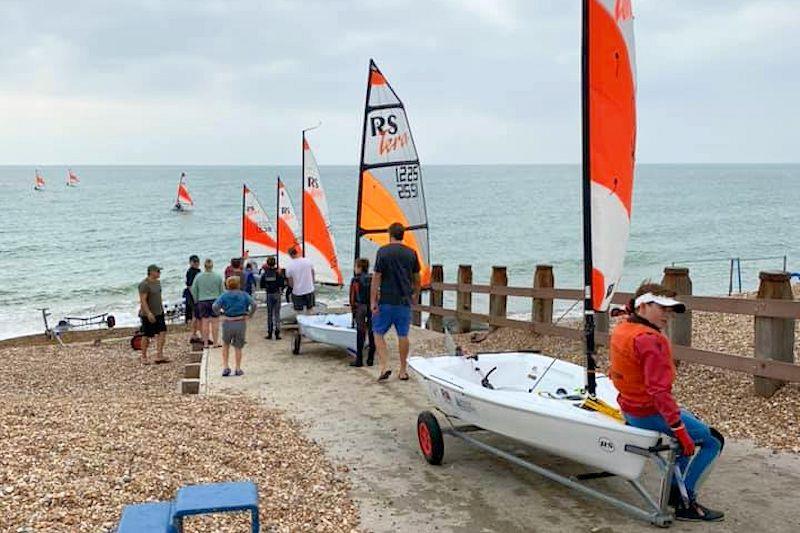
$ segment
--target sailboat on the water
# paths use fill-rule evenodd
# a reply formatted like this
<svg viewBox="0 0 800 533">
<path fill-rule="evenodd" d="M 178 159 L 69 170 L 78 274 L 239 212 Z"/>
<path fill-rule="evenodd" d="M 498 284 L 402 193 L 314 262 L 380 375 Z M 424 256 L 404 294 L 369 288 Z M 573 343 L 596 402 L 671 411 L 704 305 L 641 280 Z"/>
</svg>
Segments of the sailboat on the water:
<svg viewBox="0 0 800 533">
<path fill-rule="evenodd" d="M 505 352 L 467 357 L 452 355 L 431 358 L 411 357 L 409 366 L 421 377 L 433 403 L 448 420 L 485 429 L 601 470 L 600 476 L 616 475 L 628 482 L 647 504 L 639 507 L 580 482 L 581 477 L 567 477 L 507 453 L 453 428 L 449 432 L 484 450 L 510 460 L 562 484 L 661 526 L 673 521 L 668 501 L 673 474 L 682 479 L 674 461 L 678 447 L 659 433 L 626 425 L 616 406 L 617 391 L 607 376 L 595 372 L 594 314 L 608 309 L 621 278 L 629 231 L 635 158 L 636 122 L 633 17 L 629 0 L 583 0 L 582 50 L 583 240 L 585 273 L 584 300 L 586 367 L 537 353 Z M 440 464 L 444 449 L 441 430 L 435 416 L 427 411 L 420 414 L 417 425 L 420 448 L 429 463 Z M 640 482 L 646 461 L 653 460 L 661 470 L 660 494 L 654 499 Z"/>
<path fill-rule="evenodd" d="M 193 200 L 188 190 L 187 183 L 187 176 L 185 172 L 181 172 L 177 190 L 176 199 L 172 210 L 179 212 L 186 212 L 191 210 L 194 205 Z"/>
<path fill-rule="evenodd" d="M 39 191 L 43 191 L 45 187 L 45 181 L 39 169 L 35 169 L 34 184 L 34 190 Z"/>
<path fill-rule="evenodd" d="M 76 173 L 72 169 L 68 169 L 66 179 L 66 187 L 77 187 L 80 182 L 80 180 Z"/>
</svg>

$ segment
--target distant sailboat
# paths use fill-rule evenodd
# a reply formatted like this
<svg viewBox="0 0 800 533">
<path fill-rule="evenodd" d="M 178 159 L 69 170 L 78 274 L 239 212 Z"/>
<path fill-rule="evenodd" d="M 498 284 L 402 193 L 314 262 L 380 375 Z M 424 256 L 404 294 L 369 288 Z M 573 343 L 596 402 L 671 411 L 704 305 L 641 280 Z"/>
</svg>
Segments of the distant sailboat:
<svg viewBox="0 0 800 533">
<path fill-rule="evenodd" d="M 338 262 L 335 242 L 332 232 L 325 192 L 322 186 L 318 165 L 303 132 L 302 144 L 303 148 L 302 164 L 303 174 L 302 195 L 302 215 L 303 219 L 302 234 L 303 256 L 308 257 L 313 263 L 317 282 L 326 284 L 343 285 L 343 277 Z"/>
<path fill-rule="evenodd" d="M 298 236 L 300 234 L 298 220 L 290 197 L 282 181 L 279 176 L 277 179 L 277 226 L 278 262 L 285 265 L 290 258 L 288 254 L 290 249 L 294 248 L 299 252 L 302 250 Z"/>
<path fill-rule="evenodd" d="M 80 180 L 78 176 L 70 169 L 68 169 L 66 181 L 66 186 L 71 187 L 77 187 L 80 182 Z"/>
<path fill-rule="evenodd" d="M 40 172 L 38 168 L 35 171 L 34 186 L 34 190 L 40 191 L 44 190 L 45 186 L 45 181 Z"/>
<path fill-rule="evenodd" d="M 175 211 L 189 211 L 194 204 L 187 187 L 186 182 L 187 177 L 185 172 L 182 172 L 179 181 L 175 203 L 173 209 Z"/>
<path fill-rule="evenodd" d="M 242 210 L 242 234 L 241 253 L 242 257 L 254 258 L 261 257 L 275 256 L 277 252 L 277 234 L 274 226 L 266 211 L 260 203 L 256 194 L 245 185 L 243 185 Z"/>
</svg>

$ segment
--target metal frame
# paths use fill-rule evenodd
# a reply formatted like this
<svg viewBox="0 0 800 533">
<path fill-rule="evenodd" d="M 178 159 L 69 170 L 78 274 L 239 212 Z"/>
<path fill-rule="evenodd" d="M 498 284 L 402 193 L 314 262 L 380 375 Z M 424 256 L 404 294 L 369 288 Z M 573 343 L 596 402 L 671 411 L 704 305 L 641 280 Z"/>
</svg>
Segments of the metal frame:
<svg viewBox="0 0 800 533">
<path fill-rule="evenodd" d="M 661 475 L 660 479 L 659 494 L 655 497 L 649 493 L 639 480 L 626 480 L 645 502 L 647 506 L 637 506 L 583 484 L 580 480 L 614 476 L 608 473 L 596 473 L 567 477 L 529 461 L 524 460 L 510 453 L 485 443 L 467 434 L 476 431 L 489 431 L 476 426 L 456 426 L 448 415 L 437 408 L 436 410 L 445 417 L 450 427 L 440 429 L 444 434 L 459 438 L 467 444 L 501 458 L 569 488 L 612 505 L 630 515 L 648 522 L 659 527 L 669 527 L 674 519 L 673 512 L 668 503 L 673 476 L 677 474 L 676 479 L 682 485 L 682 477 L 676 462 L 680 446 L 674 441 L 668 444 L 660 445 L 647 449 L 632 445 L 625 445 L 625 451 L 647 457 L 655 462 L 659 469 Z"/>
</svg>

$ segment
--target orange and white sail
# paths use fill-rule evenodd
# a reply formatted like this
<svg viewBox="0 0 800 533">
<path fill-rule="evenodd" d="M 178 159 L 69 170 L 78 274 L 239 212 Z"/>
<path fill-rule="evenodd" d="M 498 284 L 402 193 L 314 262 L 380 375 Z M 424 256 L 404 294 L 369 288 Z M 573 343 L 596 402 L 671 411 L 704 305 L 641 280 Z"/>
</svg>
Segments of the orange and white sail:
<svg viewBox="0 0 800 533">
<path fill-rule="evenodd" d="M 76 173 L 72 169 L 68 169 L 66 180 L 66 185 L 70 187 L 77 187 L 80 182 L 80 180 Z"/>
<path fill-rule="evenodd" d="M 607 311 L 622 274 L 631 218 L 636 142 L 636 95 L 634 38 L 631 0 L 584 0 L 584 131 L 584 241 L 588 233 L 590 243 L 585 242 L 585 258 L 592 271 L 586 273 L 586 284 L 591 287 L 591 300 L 593 311 Z"/>
<path fill-rule="evenodd" d="M 190 206 L 194 206 L 193 201 L 189 193 L 187 185 L 187 177 L 185 172 L 182 172 L 180 178 L 178 186 L 176 202 L 176 208 L 179 204 L 183 207 Z"/>
<path fill-rule="evenodd" d="M 302 226 L 303 250 L 304 256 L 310 259 L 314 265 L 315 277 L 318 282 L 339 285 L 343 285 L 343 277 L 339 266 L 334 238 L 332 233 L 325 191 L 322 186 L 319 169 L 314 155 L 304 135 L 302 140 L 303 156 L 303 175 Z"/>
<path fill-rule="evenodd" d="M 290 258 L 288 253 L 291 248 L 295 248 L 299 253 L 302 250 L 299 238 L 300 233 L 298 221 L 291 199 L 282 180 L 278 176 L 277 181 L 277 207 L 278 211 L 277 224 L 277 231 L 279 258 L 279 262 L 285 265 Z"/>
<path fill-rule="evenodd" d="M 277 254 L 277 235 L 273 224 L 266 211 L 260 203 L 255 193 L 249 189 L 247 185 L 243 185 L 242 212 L 242 244 L 241 253 L 242 257 L 260 257 L 273 256 Z"/>
<path fill-rule="evenodd" d="M 45 186 L 45 181 L 39 169 L 35 169 L 34 185 L 34 189 L 37 190 L 43 190 Z"/>
<path fill-rule="evenodd" d="M 430 267 L 428 223 L 420 164 L 403 103 L 374 62 L 370 60 L 363 128 L 357 211 L 356 258 L 365 257 L 374 262 L 375 253 L 379 247 L 389 242 L 387 230 L 392 223 L 398 222 L 407 228 L 403 242 L 415 251 L 420 262 L 422 287 L 427 287 L 430 282 Z"/>
</svg>

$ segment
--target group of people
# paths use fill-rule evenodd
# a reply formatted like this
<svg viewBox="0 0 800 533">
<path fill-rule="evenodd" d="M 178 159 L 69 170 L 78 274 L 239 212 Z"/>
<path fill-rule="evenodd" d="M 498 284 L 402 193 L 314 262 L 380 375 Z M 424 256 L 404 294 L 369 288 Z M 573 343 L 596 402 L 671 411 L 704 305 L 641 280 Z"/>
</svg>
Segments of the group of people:
<svg viewBox="0 0 800 533">
<path fill-rule="evenodd" d="M 610 377 L 619 393 L 617 401 L 627 424 L 672 435 L 680 445 L 683 488 L 674 480 L 670 498 L 679 520 L 720 521 L 724 514 L 701 505 L 697 500 L 698 491 L 724 446 L 723 436 L 686 409 L 680 408 L 672 393 L 676 372 L 669 339 L 662 333 L 672 312 L 685 312 L 685 305 L 675 299 L 675 293 L 658 284 L 643 283 L 626 309 L 628 318 L 613 329 L 610 342 Z M 366 366 L 372 366 L 377 353 L 379 368 L 378 381 L 386 381 L 390 376 L 387 345 L 384 336 L 393 326 L 396 330 L 400 357 L 398 380 L 408 380 L 407 364 L 412 302 L 417 300 L 420 288 L 420 266 L 416 252 L 402 244 L 405 228 L 397 223 L 389 227 L 390 242 L 378 250 L 372 275 L 368 258 L 356 260 L 349 292 L 353 323 L 357 332 L 356 356 L 351 366 L 364 366 L 363 351 L 367 349 Z M 251 295 L 256 282 L 254 265 L 245 265 L 236 257 L 225 270 L 225 281 L 214 271 L 212 259 L 205 259 L 203 272 L 199 269 L 199 257 L 192 255 L 186 275 L 187 317 L 191 317 L 193 334 L 201 335 L 205 345 L 218 346 L 218 316 L 223 315 L 223 376 L 230 375 L 228 348 L 232 344 L 236 352 L 234 375 L 241 375 L 242 348 L 245 342 L 246 321 L 258 307 Z M 280 339 L 280 305 L 284 288 L 299 313 L 314 308 L 314 271 L 312 263 L 291 249 L 292 260 L 285 270 L 278 270 L 274 257 L 268 258 L 259 271 L 258 285 L 266 291 L 267 317 L 266 339 Z M 141 360 L 149 365 L 147 352 L 151 338 L 157 338 L 157 351 L 154 362 L 164 362 L 163 346 L 166 328 L 161 300 L 160 266 L 149 265 L 146 279 L 139 284 L 143 339 Z"/>
</svg>

